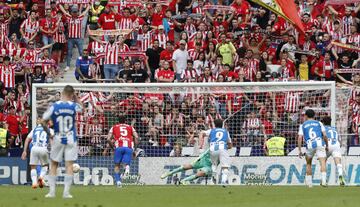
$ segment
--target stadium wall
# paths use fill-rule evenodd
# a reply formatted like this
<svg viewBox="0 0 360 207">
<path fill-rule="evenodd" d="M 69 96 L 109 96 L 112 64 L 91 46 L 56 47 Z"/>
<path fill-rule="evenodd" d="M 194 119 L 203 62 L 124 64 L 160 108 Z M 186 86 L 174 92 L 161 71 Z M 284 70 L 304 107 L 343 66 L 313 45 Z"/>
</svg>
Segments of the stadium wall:
<svg viewBox="0 0 360 207">
<path fill-rule="evenodd" d="M 304 185 L 305 171 L 305 160 L 297 157 L 232 157 L 231 175 L 230 178 L 232 185 Z M 142 157 L 133 163 L 131 173 L 134 176 L 128 181 L 132 184 L 159 185 L 170 185 L 174 183 L 173 176 L 161 181 L 160 175 L 185 163 L 189 163 L 195 158 L 191 157 L 172 158 L 150 157 Z M 80 185 L 86 184 L 105 185 L 112 185 L 113 165 L 102 166 L 97 163 L 102 162 L 111 163 L 112 157 L 95 158 L 89 157 L 85 157 L 77 160 L 81 167 L 81 172 L 74 177 L 74 183 Z M 19 158 L 0 158 L 0 184 L 26 184 L 26 173 L 27 163 Z M 343 158 L 344 166 L 348 185 L 360 185 L 360 159 L 356 156 L 348 156 Z M 329 185 L 337 185 L 336 168 L 331 158 L 328 162 L 327 174 Z M 314 184 L 320 183 L 319 166 L 317 161 L 314 161 L 313 169 L 315 173 L 313 180 Z M 179 173 L 178 178 L 182 178 L 195 172 L 191 170 L 185 173 Z M 58 184 L 62 184 L 62 173 L 65 169 L 61 168 L 59 170 L 60 174 Z M 207 179 L 198 179 L 195 184 L 205 184 Z"/>
</svg>

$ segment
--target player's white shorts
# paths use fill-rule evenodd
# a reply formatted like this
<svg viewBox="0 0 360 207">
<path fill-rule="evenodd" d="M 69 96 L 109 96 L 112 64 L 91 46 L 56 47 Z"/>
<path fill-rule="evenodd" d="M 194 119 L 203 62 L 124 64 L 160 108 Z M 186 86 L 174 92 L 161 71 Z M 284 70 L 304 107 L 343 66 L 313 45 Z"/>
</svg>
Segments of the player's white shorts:
<svg viewBox="0 0 360 207">
<path fill-rule="evenodd" d="M 327 154 L 326 156 L 326 151 L 324 146 L 319 146 L 315 148 L 310 148 L 306 150 L 306 156 L 310 158 L 311 158 L 316 154 L 318 158 L 326 158 Z"/>
<path fill-rule="evenodd" d="M 217 151 L 210 151 L 210 156 L 212 164 L 216 166 L 220 164 L 221 167 L 230 167 L 230 158 L 229 154 L 227 150 L 219 150 Z"/>
<path fill-rule="evenodd" d="M 337 158 L 341 158 L 341 149 L 339 144 L 335 144 L 337 145 L 329 145 L 327 155 L 327 157 L 330 157 L 331 156 L 335 158 L 335 157 Z"/>
<path fill-rule="evenodd" d="M 33 146 L 31 149 L 30 156 L 30 160 L 29 164 L 32 165 L 44 165 L 49 164 L 49 160 L 48 151 L 46 147 L 41 147 Z"/>
<path fill-rule="evenodd" d="M 65 161 L 73 161 L 77 160 L 78 156 L 78 151 L 77 144 L 76 142 L 67 144 L 62 144 L 60 140 L 61 139 L 54 138 L 54 141 L 51 148 L 50 156 L 51 160 L 55 161 L 56 162 L 62 162 L 63 158 L 64 158 Z"/>
</svg>

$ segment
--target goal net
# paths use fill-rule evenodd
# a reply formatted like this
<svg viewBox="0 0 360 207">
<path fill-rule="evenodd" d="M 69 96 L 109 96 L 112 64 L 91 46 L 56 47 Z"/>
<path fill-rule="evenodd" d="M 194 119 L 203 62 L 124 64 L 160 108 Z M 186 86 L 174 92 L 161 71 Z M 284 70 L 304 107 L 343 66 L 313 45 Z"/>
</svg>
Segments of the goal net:
<svg viewBox="0 0 360 207">
<path fill-rule="evenodd" d="M 337 124 L 339 131 L 346 132 L 347 122 L 342 119 L 347 116 L 348 96 L 348 91 L 339 89 L 336 95 L 335 82 L 273 82 L 271 83 L 209 83 L 135 84 L 71 84 L 76 90 L 84 106 L 84 111 L 76 115 L 79 152 L 79 163 L 82 167 L 80 173 L 75 179 L 75 184 L 91 183 L 96 184 L 111 184 L 113 172 L 113 150 L 108 145 L 106 140 L 109 129 L 116 124 L 118 115 L 126 115 L 127 123 L 133 126 L 140 136 L 140 143 L 135 151 L 137 157 L 161 157 L 165 159 L 171 157 L 198 156 L 200 150 L 205 144 L 204 140 L 199 140 L 199 132 L 213 128 L 215 119 L 223 119 L 225 127 L 229 130 L 234 147 L 230 152 L 231 156 L 265 156 L 264 141 L 274 136 L 281 136 L 286 138 L 285 150 L 287 155 L 296 155 L 298 125 L 303 121 L 303 114 L 306 109 L 313 109 L 316 113 L 316 119 L 320 119 L 325 116 L 331 116 L 333 125 Z M 36 117 L 41 116 L 50 105 L 60 99 L 60 94 L 65 84 L 34 84 L 32 91 L 32 121 L 34 127 Z M 134 159 L 130 169 L 134 175 L 144 171 L 138 163 L 138 159 Z M 135 182 L 140 177 L 134 176 L 128 178 L 130 182 Z M 159 175 L 165 169 L 159 169 Z"/>
</svg>

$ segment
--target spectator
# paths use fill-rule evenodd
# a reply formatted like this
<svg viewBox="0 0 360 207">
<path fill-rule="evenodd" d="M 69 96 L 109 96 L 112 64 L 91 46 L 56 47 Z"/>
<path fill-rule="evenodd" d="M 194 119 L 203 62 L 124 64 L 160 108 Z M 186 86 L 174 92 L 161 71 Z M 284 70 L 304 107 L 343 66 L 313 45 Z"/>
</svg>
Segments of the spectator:
<svg viewBox="0 0 360 207">
<path fill-rule="evenodd" d="M 308 81 L 310 78 L 310 72 L 311 66 L 306 55 L 304 54 L 302 55 L 301 56 L 301 62 L 299 63 L 297 68 L 299 76 L 299 80 L 304 81 Z"/>
<path fill-rule="evenodd" d="M 68 26 L 68 34 L 67 57 L 67 61 L 65 71 L 69 70 L 72 56 L 72 51 L 75 45 L 77 48 L 80 56 L 82 55 L 83 47 L 83 41 L 82 36 L 83 38 L 82 29 L 82 22 L 84 17 L 88 12 L 91 6 L 87 6 L 84 12 L 82 12 L 79 16 L 79 9 L 76 5 L 71 8 L 71 14 L 67 12 L 61 4 L 59 6 L 60 11 L 62 11 L 65 16 L 67 20 Z"/>
<path fill-rule="evenodd" d="M 34 40 L 38 33 L 39 29 L 39 23 L 37 20 L 37 15 L 36 11 L 32 10 L 31 9 L 29 17 L 21 24 L 20 28 L 20 32 L 24 43 L 27 44 L 32 41 Z"/>
<path fill-rule="evenodd" d="M 315 67 L 315 75 L 316 75 L 315 79 L 320 80 L 325 80 L 329 81 L 330 80 L 334 80 L 334 69 L 337 68 L 337 63 L 333 61 L 330 60 L 331 56 L 329 52 L 326 52 L 322 61 L 318 61 L 318 62 Z"/>
<path fill-rule="evenodd" d="M 22 10 L 24 9 L 19 7 L 19 9 L 16 9 L 12 10 L 12 14 L 10 19 L 8 19 L 9 23 L 9 34 L 11 34 L 15 33 L 18 39 L 20 40 L 22 36 L 21 32 L 20 32 L 21 30 L 19 29 L 26 18 L 26 14 L 24 10 Z M 7 33 L 2 33 L 5 34 Z"/>
<path fill-rule="evenodd" d="M 217 53 L 222 56 L 222 64 L 226 64 L 233 65 L 234 55 L 235 57 L 236 51 L 236 50 L 233 44 L 227 40 L 226 35 L 227 34 L 222 33 L 221 35 L 220 33 L 220 38 L 221 42 L 219 42 L 216 46 L 216 53 Z"/>
<path fill-rule="evenodd" d="M 53 36 L 56 31 L 57 27 L 57 19 L 52 16 L 52 14 L 51 9 L 46 9 L 46 17 L 40 20 L 39 26 L 40 26 L 39 28 L 42 35 L 42 41 L 43 45 L 47 45 L 53 43 Z"/>
<path fill-rule="evenodd" d="M 172 157 L 181 157 L 182 155 L 182 149 L 181 145 L 177 144 L 173 147 L 173 150 L 171 151 L 169 156 Z"/>
<path fill-rule="evenodd" d="M 0 65 L 0 79 L 4 84 L 4 86 L 6 90 L 10 90 L 14 88 L 15 86 L 15 69 L 16 65 L 15 65 L 10 62 L 10 58 L 9 56 L 5 56 L 3 60 L 4 61 L 3 64 Z"/>
<path fill-rule="evenodd" d="M 281 52 L 286 51 L 288 52 L 289 56 L 289 58 L 293 61 L 295 61 L 295 55 L 294 51 L 298 48 L 297 47 L 295 43 L 295 37 L 293 36 L 289 36 L 288 42 L 282 46 L 281 50 L 280 50 Z"/>
<path fill-rule="evenodd" d="M 116 29 L 116 25 L 115 25 L 118 20 L 119 22 L 119 15 L 117 15 L 112 11 L 112 7 L 111 5 L 107 5 L 104 9 L 103 13 L 100 16 L 97 21 L 98 25 L 98 27 L 104 30 L 111 30 Z M 97 18 L 96 15 L 95 17 L 91 17 L 93 18 Z"/>
<path fill-rule="evenodd" d="M 41 66 L 37 65 L 39 66 L 35 66 L 34 73 L 33 75 L 32 73 L 32 83 L 45 83 L 46 75 L 46 74 L 41 71 L 43 71 Z"/>
<path fill-rule="evenodd" d="M 92 79 L 93 78 L 89 75 L 90 73 L 90 68 L 92 64 L 94 64 L 93 60 L 92 58 L 87 55 L 89 55 L 87 49 L 84 49 L 82 54 L 83 54 L 82 56 L 77 59 L 76 64 L 75 76 L 77 80 L 79 80 L 83 82 L 91 81 Z"/>
<path fill-rule="evenodd" d="M 178 137 L 178 135 L 182 134 L 182 133 L 184 129 L 184 117 L 181 113 L 180 115 L 178 108 L 174 108 L 176 107 L 172 108 L 171 113 L 166 116 L 165 124 L 164 124 L 166 132 L 167 132 L 169 137 L 168 137 L 166 141 L 165 146 L 170 146 L 170 143 L 172 143 L 176 141 L 177 140 L 181 140 L 181 137 Z"/>
<path fill-rule="evenodd" d="M 198 73 L 197 72 L 193 67 L 193 62 L 192 60 L 188 60 L 187 62 L 187 66 L 186 68 L 181 75 L 181 81 L 186 82 L 196 82 L 198 77 Z"/>
<path fill-rule="evenodd" d="M 155 105 L 153 109 L 153 115 L 150 120 L 149 123 L 149 133 L 151 137 L 150 140 L 150 144 L 152 141 L 153 145 L 154 146 L 158 146 L 160 141 L 160 136 L 162 136 L 162 130 L 164 126 L 164 117 L 162 113 L 161 114 L 160 109 L 159 107 Z"/>
<path fill-rule="evenodd" d="M 98 24 L 99 16 L 101 16 L 102 12 L 104 11 L 105 7 L 101 5 L 99 0 L 96 0 L 92 5 L 90 10 L 89 13 L 90 13 L 89 20 L 89 25 L 90 29 L 95 30 L 98 28 Z"/>
<path fill-rule="evenodd" d="M 131 80 L 130 78 L 130 74 L 132 70 L 131 65 L 131 63 L 129 59 L 125 59 L 123 64 L 123 68 L 121 69 L 120 70 L 118 74 L 116 79 L 117 79 L 118 82 L 125 83 L 129 81 L 127 80 Z"/>
<path fill-rule="evenodd" d="M 200 53 L 199 54 L 198 59 L 193 62 L 194 68 L 197 72 L 198 75 L 202 75 L 205 68 L 208 67 L 209 67 L 209 63 L 206 59 L 205 54 L 206 53 L 202 52 Z"/>
<path fill-rule="evenodd" d="M 172 58 L 173 62 L 173 68 L 176 73 L 176 80 L 179 81 L 181 80 L 181 76 L 186 68 L 187 68 L 187 60 L 189 59 L 189 55 L 187 51 L 185 49 L 186 42 L 183 40 L 181 40 L 180 43 L 180 48 L 174 51 Z"/>
<path fill-rule="evenodd" d="M 157 78 L 158 82 L 162 82 L 169 83 L 173 82 L 175 78 L 175 72 L 170 69 L 170 65 L 168 61 L 166 61 L 163 63 L 163 67 L 161 68 L 157 74 Z"/>
<path fill-rule="evenodd" d="M 174 51 L 173 48 L 173 43 L 170 41 L 169 40 L 166 44 L 166 49 L 161 52 L 160 55 L 160 60 L 171 61 Z"/>
<path fill-rule="evenodd" d="M 159 46 L 159 40 L 155 39 L 156 40 L 153 40 L 152 48 L 148 48 L 146 51 L 146 57 L 147 55 L 146 64 L 149 69 L 150 67 L 151 74 L 152 74 L 150 79 L 151 79 L 152 82 L 156 79 L 154 78 L 155 70 L 159 68 L 160 59 L 160 55 L 161 53 L 164 49 L 160 47 Z"/>
<path fill-rule="evenodd" d="M 129 79 L 130 79 L 132 83 L 141 83 L 150 82 L 148 74 L 146 70 L 142 68 L 141 67 L 141 62 L 139 61 L 135 61 L 133 71 L 132 69 L 129 73 Z"/>
<path fill-rule="evenodd" d="M 21 141 L 20 137 L 21 127 L 20 117 L 16 115 L 16 110 L 14 106 L 10 106 L 8 109 L 8 116 L 6 117 L 6 121 L 8 128 L 9 133 L 11 137 L 10 141 L 9 139 L 9 144 L 10 148 L 15 147 L 20 147 Z"/>
</svg>

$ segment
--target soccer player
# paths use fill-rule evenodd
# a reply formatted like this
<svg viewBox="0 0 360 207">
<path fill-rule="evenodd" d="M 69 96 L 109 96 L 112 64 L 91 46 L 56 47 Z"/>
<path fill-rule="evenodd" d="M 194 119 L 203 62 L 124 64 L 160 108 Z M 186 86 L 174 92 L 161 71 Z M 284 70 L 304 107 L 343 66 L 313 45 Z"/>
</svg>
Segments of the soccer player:
<svg viewBox="0 0 360 207">
<path fill-rule="evenodd" d="M 331 117 L 327 116 L 323 118 L 322 122 L 325 126 L 325 128 L 329 146 L 327 154 L 327 158 L 331 156 L 333 157 L 338 173 L 340 186 L 344 186 L 345 184 L 345 180 L 343 176 L 343 168 L 341 162 L 341 152 L 340 143 L 337 130 L 336 131 L 336 127 L 331 127 Z"/>
<path fill-rule="evenodd" d="M 326 152 L 328 148 L 328 140 L 326 135 L 326 131 L 324 125 L 320 122 L 314 119 L 316 113 L 312 109 L 308 109 L 305 113 L 305 122 L 299 127 L 298 140 L 299 157 L 301 158 L 302 156 L 301 148 L 303 139 L 305 141 L 307 148 L 305 155 L 306 161 L 306 176 L 305 180 L 308 187 L 312 187 L 312 160 L 314 155 L 316 154 L 320 162 L 321 170 L 320 168 L 321 174 L 321 186 L 327 186 L 326 181 Z"/>
<path fill-rule="evenodd" d="M 228 131 L 224 128 L 223 127 L 223 121 L 220 119 L 216 119 L 214 122 L 215 127 L 214 129 L 210 129 L 206 131 L 200 135 L 200 140 L 203 140 L 204 135 L 208 137 L 208 141 L 210 148 L 210 156 L 212 164 L 212 171 L 215 172 L 219 164 L 221 167 L 221 171 L 222 175 L 221 184 L 225 185 L 228 181 L 229 170 L 230 164 L 230 158 L 227 150 L 232 148 L 232 144 L 230 136 Z"/>
<path fill-rule="evenodd" d="M 32 183 L 32 188 L 34 189 L 38 187 L 43 188 L 44 186 L 44 177 L 48 170 L 49 161 L 48 152 L 49 136 L 44 130 L 41 124 L 41 120 L 39 117 L 37 120 L 37 125 L 28 135 L 25 141 L 24 148 L 22 155 L 22 159 L 25 160 L 27 156 L 27 151 L 30 140 L 32 145 L 30 155 L 30 163 L 31 171 L 30 171 Z M 36 169 L 38 165 L 42 165 L 39 177 L 37 174 L 37 169 Z M 50 136 L 54 136 L 54 131 L 50 128 Z"/>
<path fill-rule="evenodd" d="M 161 177 L 161 179 L 165 179 L 166 177 L 170 176 L 179 172 L 183 172 L 187 170 L 194 169 L 198 170 L 196 174 L 193 174 L 187 177 L 180 181 L 181 184 L 185 184 L 191 181 L 200 177 L 204 177 L 210 175 L 212 175 L 212 165 L 210 157 L 210 150 L 208 149 L 203 153 L 195 160 L 191 163 L 189 164 L 185 164 L 169 172 L 164 173 Z"/>
<path fill-rule="evenodd" d="M 121 187 L 120 165 L 125 163 L 125 173 L 123 174 L 130 175 L 130 164 L 132 159 L 134 144 L 138 145 L 138 134 L 132 126 L 125 124 L 126 120 L 126 116 L 120 115 L 118 119 L 118 124 L 114 125 L 110 130 L 108 136 L 108 141 L 111 147 L 115 144 L 114 158 L 115 168 L 114 170 L 115 172 L 114 176 L 117 187 Z M 113 141 L 112 139 L 113 136 Z"/>
<path fill-rule="evenodd" d="M 50 119 L 54 125 L 54 136 L 50 154 L 51 163 L 50 166 L 50 172 L 48 177 L 49 187 L 49 193 L 44 197 L 51 198 L 55 198 L 55 190 L 57 169 L 59 164 L 64 158 L 66 171 L 64 182 L 63 198 L 73 198 L 69 193 L 73 178 L 73 168 L 72 168 L 74 161 L 76 161 L 78 156 L 76 132 L 76 125 L 75 121 L 76 113 L 82 111 L 82 105 L 72 86 L 68 85 L 63 88 L 61 100 L 56 102 L 44 113 L 42 124 L 46 132 L 48 131 L 47 124 Z"/>
</svg>

